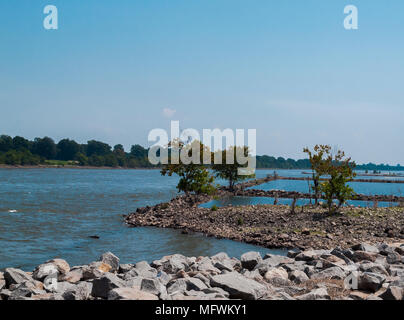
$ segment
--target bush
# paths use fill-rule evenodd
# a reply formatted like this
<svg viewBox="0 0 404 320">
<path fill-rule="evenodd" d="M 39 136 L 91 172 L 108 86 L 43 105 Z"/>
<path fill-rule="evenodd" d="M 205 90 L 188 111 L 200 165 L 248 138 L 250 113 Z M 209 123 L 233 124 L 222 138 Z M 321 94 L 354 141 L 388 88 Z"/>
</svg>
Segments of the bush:
<svg viewBox="0 0 404 320">
<path fill-rule="evenodd" d="M 219 208 L 215 205 L 214 204 L 211 208 L 211 211 L 217 211 L 218 209 Z"/>
<path fill-rule="evenodd" d="M 244 223 L 243 218 L 241 217 L 239 217 L 237 223 L 239 226 L 243 225 Z"/>
</svg>

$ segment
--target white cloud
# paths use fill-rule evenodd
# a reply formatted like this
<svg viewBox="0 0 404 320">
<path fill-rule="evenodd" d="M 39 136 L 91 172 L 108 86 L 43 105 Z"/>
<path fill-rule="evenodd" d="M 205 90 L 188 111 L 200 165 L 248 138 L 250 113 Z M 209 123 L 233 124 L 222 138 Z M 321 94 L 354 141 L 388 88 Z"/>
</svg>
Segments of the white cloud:
<svg viewBox="0 0 404 320">
<path fill-rule="evenodd" d="M 174 109 L 168 108 L 164 108 L 162 112 L 164 117 L 168 118 L 172 118 L 176 112 L 176 110 Z"/>
</svg>

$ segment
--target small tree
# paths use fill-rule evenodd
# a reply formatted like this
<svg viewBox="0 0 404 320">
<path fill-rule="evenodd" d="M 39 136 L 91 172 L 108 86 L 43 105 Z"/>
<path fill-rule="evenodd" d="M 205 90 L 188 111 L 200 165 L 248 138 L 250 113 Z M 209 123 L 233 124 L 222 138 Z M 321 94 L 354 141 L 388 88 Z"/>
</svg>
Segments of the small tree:
<svg viewBox="0 0 404 320">
<path fill-rule="evenodd" d="M 186 164 L 180 156 L 178 163 L 172 163 L 171 159 L 169 159 L 169 164 L 163 165 L 161 172 L 162 175 L 172 176 L 172 174 L 177 174 L 180 178 L 177 188 L 179 192 L 183 191 L 187 194 L 191 193 L 202 194 L 212 194 L 216 190 L 213 184 L 215 179 L 210 174 L 206 166 L 203 165 L 203 152 L 210 152 L 203 144 L 198 141 L 194 141 L 189 145 L 185 145 L 181 142 L 175 142 L 181 152 L 188 152 L 188 157 L 192 158 L 193 154 L 192 153 L 196 146 L 199 150 L 197 157 L 199 159 L 198 163 L 191 162 Z M 170 147 L 175 143 L 171 142 L 168 147 Z"/>
<path fill-rule="evenodd" d="M 331 147 L 328 145 L 316 145 L 313 152 L 306 148 L 303 149 L 303 152 L 307 153 L 311 164 L 313 185 L 312 187 L 314 192 L 315 205 L 319 204 L 318 203 L 318 199 L 320 194 L 320 177 L 327 173 L 327 171 L 331 163 L 330 155 Z"/>
<path fill-rule="evenodd" d="M 239 168 L 247 168 L 247 163 L 243 164 L 240 164 L 237 158 L 237 152 L 243 152 L 244 157 L 248 157 L 249 153 L 247 146 L 241 147 L 236 147 L 232 146 L 226 150 L 218 152 L 222 152 L 222 159 L 221 164 L 213 164 L 212 167 L 213 171 L 215 171 L 217 177 L 228 180 L 229 184 L 229 189 L 234 191 L 234 186 L 236 182 L 255 177 L 255 174 L 241 175 L 239 173 Z M 231 162 L 233 163 L 226 163 Z"/>
<path fill-rule="evenodd" d="M 325 182 L 320 185 L 320 189 L 324 196 L 326 200 L 329 213 L 337 212 L 342 205 L 348 200 L 352 198 L 355 193 L 353 189 L 348 185 L 348 182 L 352 181 L 356 174 L 353 170 L 355 166 L 355 163 L 351 163 L 351 158 L 344 159 L 345 155 L 343 151 L 338 150 L 335 156 L 329 155 L 328 160 L 330 164 L 327 170 L 327 174 L 329 175 L 329 179 Z M 333 199 L 336 199 L 338 202 L 336 206 L 333 205 Z"/>
</svg>

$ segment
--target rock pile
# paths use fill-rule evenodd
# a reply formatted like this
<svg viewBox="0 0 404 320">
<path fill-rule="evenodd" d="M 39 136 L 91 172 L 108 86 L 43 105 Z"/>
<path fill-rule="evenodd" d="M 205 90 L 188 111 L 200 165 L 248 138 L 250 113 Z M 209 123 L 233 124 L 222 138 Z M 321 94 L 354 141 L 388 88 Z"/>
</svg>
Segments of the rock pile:
<svg viewBox="0 0 404 320">
<path fill-rule="evenodd" d="M 218 299 L 277 300 L 404 300 L 404 244 L 382 244 L 375 246 L 363 243 L 348 249 L 289 251 L 287 256 L 281 256 L 268 254 L 263 257 L 257 252 L 249 252 L 242 255 L 241 259 L 231 258 L 225 253 L 220 253 L 210 257 L 188 257 L 178 254 L 167 256 L 150 264 L 144 261 L 133 264 L 120 264 L 119 258 L 109 252 L 102 255 L 99 260 L 88 265 L 70 267 L 66 261 L 61 259 L 50 260 L 39 266 L 32 272 L 25 272 L 19 269 L 7 268 L 0 275 L 0 300 L 160 300 L 214 300 Z"/>
</svg>

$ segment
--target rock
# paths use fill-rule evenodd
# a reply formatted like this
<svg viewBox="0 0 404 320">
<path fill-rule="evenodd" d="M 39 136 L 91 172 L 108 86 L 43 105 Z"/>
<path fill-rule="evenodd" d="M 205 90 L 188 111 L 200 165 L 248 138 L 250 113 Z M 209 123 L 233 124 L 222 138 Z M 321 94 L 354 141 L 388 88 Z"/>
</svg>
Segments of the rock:
<svg viewBox="0 0 404 320">
<path fill-rule="evenodd" d="M 379 251 L 380 254 L 386 256 L 390 253 L 391 253 L 395 252 L 395 248 L 390 246 L 387 244 L 384 243 L 382 244 L 378 247 Z"/>
<path fill-rule="evenodd" d="M 174 274 L 181 270 L 188 271 L 189 269 L 189 264 L 187 258 L 184 256 L 179 254 L 175 254 L 171 256 L 166 261 L 162 263 L 162 270 L 170 274 L 174 273 Z"/>
<path fill-rule="evenodd" d="M 158 278 L 160 282 L 164 285 L 165 285 L 173 278 L 165 272 L 163 271 L 159 271 L 157 275 L 157 280 Z"/>
<path fill-rule="evenodd" d="M 358 285 L 358 289 L 361 290 L 367 291 L 374 292 L 378 291 L 382 286 L 385 280 L 385 278 L 383 275 L 375 273 L 366 272 L 359 276 Z"/>
<path fill-rule="evenodd" d="M 339 248 L 336 248 L 331 251 L 331 254 L 339 258 L 344 260 L 346 264 L 352 263 L 353 253 L 351 250 L 343 250 Z"/>
<path fill-rule="evenodd" d="M 136 263 L 134 267 L 130 271 L 125 274 L 125 278 L 133 277 L 137 276 L 145 278 L 153 278 L 157 277 L 157 270 L 152 267 L 145 261 L 141 261 L 141 262 Z"/>
<path fill-rule="evenodd" d="M 92 291 L 92 287 L 93 287 L 92 283 L 88 282 L 82 282 L 63 292 L 62 297 L 66 300 L 87 300 L 90 298 Z"/>
<path fill-rule="evenodd" d="M 89 280 L 99 278 L 105 273 L 111 271 L 112 267 L 108 264 L 106 264 L 102 262 L 94 262 L 89 265 L 90 266 L 85 266 L 81 269 L 82 271 L 82 279 L 85 280 Z"/>
<path fill-rule="evenodd" d="M 317 288 L 319 289 L 315 289 L 306 294 L 301 295 L 295 298 L 298 300 L 329 300 L 330 298 L 326 288 Z"/>
<path fill-rule="evenodd" d="M 387 263 L 392 264 L 397 264 L 402 262 L 402 258 L 400 254 L 396 252 L 391 252 L 393 253 L 389 253 L 386 258 Z"/>
<path fill-rule="evenodd" d="M 102 254 L 99 260 L 100 261 L 107 264 L 111 266 L 111 268 L 110 272 L 117 272 L 119 269 L 119 265 L 120 259 L 112 253 L 111 252 L 107 252 L 103 254 Z"/>
<path fill-rule="evenodd" d="M 16 284 L 11 285 L 10 287 L 11 293 L 8 298 L 10 300 L 20 300 L 20 299 L 25 297 L 29 297 L 32 295 L 41 294 L 45 294 L 44 287 L 42 283 L 38 281 L 23 281 L 23 282 Z"/>
<path fill-rule="evenodd" d="M 378 296 L 384 300 L 394 300 L 398 301 L 403 300 L 404 296 L 404 289 L 400 287 L 390 285 L 385 292 Z"/>
<path fill-rule="evenodd" d="M 367 293 L 359 291 L 352 291 L 349 296 L 349 298 L 353 299 L 354 300 L 366 300 L 369 295 L 369 293 Z"/>
<path fill-rule="evenodd" d="M 200 280 L 207 286 L 211 285 L 210 284 L 210 279 L 209 279 L 201 273 L 199 273 L 195 275 L 194 278 L 196 278 Z"/>
<path fill-rule="evenodd" d="M 257 264 L 262 261 L 262 258 L 259 252 L 255 252 L 251 251 L 251 252 L 244 253 L 241 257 L 241 264 L 243 268 L 250 270 L 250 271 L 254 269 Z"/>
<path fill-rule="evenodd" d="M 353 246 L 352 249 L 356 251 L 362 251 L 367 252 L 374 253 L 378 254 L 379 253 L 379 249 L 376 247 L 366 243 L 362 243 Z"/>
<path fill-rule="evenodd" d="M 291 258 L 295 258 L 301 251 L 301 250 L 296 249 L 298 250 L 289 250 L 287 254 L 287 257 Z M 264 258 L 265 260 L 265 257 Z"/>
<path fill-rule="evenodd" d="M 292 271 L 289 275 L 289 279 L 295 283 L 298 284 L 300 284 L 310 279 L 308 277 L 303 271 L 295 270 L 296 271 Z"/>
<path fill-rule="evenodd" d="M 404 247 L 397 247 L 396 246 L 395 251 L 401 255 L 402 256 L 404 256 Z"/>
<path fill-rule="evenodd" d="M 187 283 L 185 279 L 177 279 L 170 281 L 167 285 L 167 293 L 171 295 L 179 293 L 184 293 L 187 289 Z"/>
<path fill-rule="evenodd" d="M 375 262 L 377 257 L 377 253 L 374 253 L 362 251 L 355 251 L 353 255 L 353 261 L 358 262 L 365 260 L 373 262 Z"/>
<path fill-rule="evenodd" d="M 62 275 L 59 276 L 59 280 L 62 281 L 66 281 L 72 283 L 77 283 L 82 279 L 83 275 L 83 270 L 81 269 L 76 269 L 71 271 L 66 274 Z"/>
<path fill-rule="evenodd" d="M 124 281 L 119 278 L 115 275 L 111 273 L 105 273 L 101 278 L 95 279 L 93 281 L 92 296 L 96 297 L 107 298 L 109 293 L 112 289 L 125 287 L 125 285 Z"/>
<path fill-rule="evenodd" d="M 281 267 L 279 268 L 274 268 L 270 270 L 269 270 L 265 273 L 264 278 L 267 280 L 272 280 L 275 278 L 279 278 L 284 280 L 288 280 L 288 274 L 286 270 Z"/>
<path fill-rule="evenodd" d="M 26 281 L 30 281 L 33 282 L 34 280 L 32 277 L 25 272 L 19 269 L 10 268 L 6 268 L 4 272 L 4 278 L 6 282 L 6 286 L 8 287 L 13 284 L 18 284 Z"/>
<path fill-rule="evenodd" d="M 230 271 L 228 272 L 234 271 L 233 266 L 233 265 L 229 260 L 225 260 L 223 261 L 219 261 L 215 262 L 213 266 L 221 271 L 223 270 Z"/>
<path fill-rule="evenodd" d="M 320 272 L 316 273 L 311 276 L 311 279 L 336 279 L 341 280 L 345 279 L 346 275 L 346 273 L 339 267 L 331 267 Z"/>
<path fill-rule="evenodd" d="M 32 275 L 34 279 L 41 281 L 50 275 L 55 275 L 56 278 L 58 278 L 59 273 L 57 268 L 54 264 L 50 263 L 40 264 L 34 271 Z"/>
<path fill-rule="evenodd" d="M 61 275 L 67 274 L 70 270 L 70 267 L 66 260 L 60 259 L 53 259 L 48 261 L 45 263 L 50 263 L 54 265 L 55 265 L 58 270 L 58 273 Z"/>
<path fill-rule="evenodd" d="M 141 287 L 142 282 L 144 278 L 143 277 L 135 276 L 133 277 L 127 278 L 129 279 L 124 278 L 126 285 L 126 287 L 132 287 L 140 289 Z"/>
<path fill-rule="evenodd" d="M 118 266 L 120 267 L 119 268 L 118 272 L 122 274 L 129 272 L 133 267 L 134 269 L 134 265 L 132 264 L 122 264 Z"/>
<path fill-rule="evenodd" d="M 202 290 L 203 293 L 209 294 L 213 293 L 222 295 L 222 296 L 227 298 L 229 297 L 229 293 L 221 288 L 217 287 L 212 287 L 214 288 L 207 288 Z"/>
<path fill-rule="evenodd" d="M 6 287 L 6 281 L 2 279 L 0 281 L 0 291 Z"/>
<path fill-rule="evenodd" d="M 196 262 L 196 270 L 206 272 L 217 274 L 221 273 L 220 272 L 220 270 L 214 266 L 210 258 L 206 257 L 202 257 L 199 261 Z"/>
<path fill-rule="evenodd" d="M 376 263 L 369 262 L 365 262 L 365 263 L 360 264 L 359 269 L 364 272 L 379 273 L 383 274 L 387 276 L 389 275 L 389 274 L 383 265 Z"/>
<path fill-rule="evenodd" d="M 140 287 L 141 291 L 150 293 L 157 296 L 163 296 L 167 294 L 167 291 L 165 286 L 157 279 L 143 279 Z"/>
<path fill-rule="evenodd" d="M 158 300 L 157 296 L 147 292 L 142 291 L 136 288 L 121 287 L 123 288 L 115 288 L 108 292 L 108 300 Z"/>
<path fill-rule="evenodd" d="M 213 276 L 211 280 L 211 287 L 219 287 L 223 289 L 229 293 L 230 298 L 237 299 L 255 300 L 260 298 L 265 294 L 266 288 L 265 286 L 253 280 L 247 278 L 235 272 Z"/>
<path fill-rule="evenodd" d="M 208 288 L 206 284 L 201 280 L 197 278 L 193 277 L 194 278 L 187 278 L 186 281 L 186 286 L 187 290 L 190 290 L 201 291 Z"/>
</svg>

